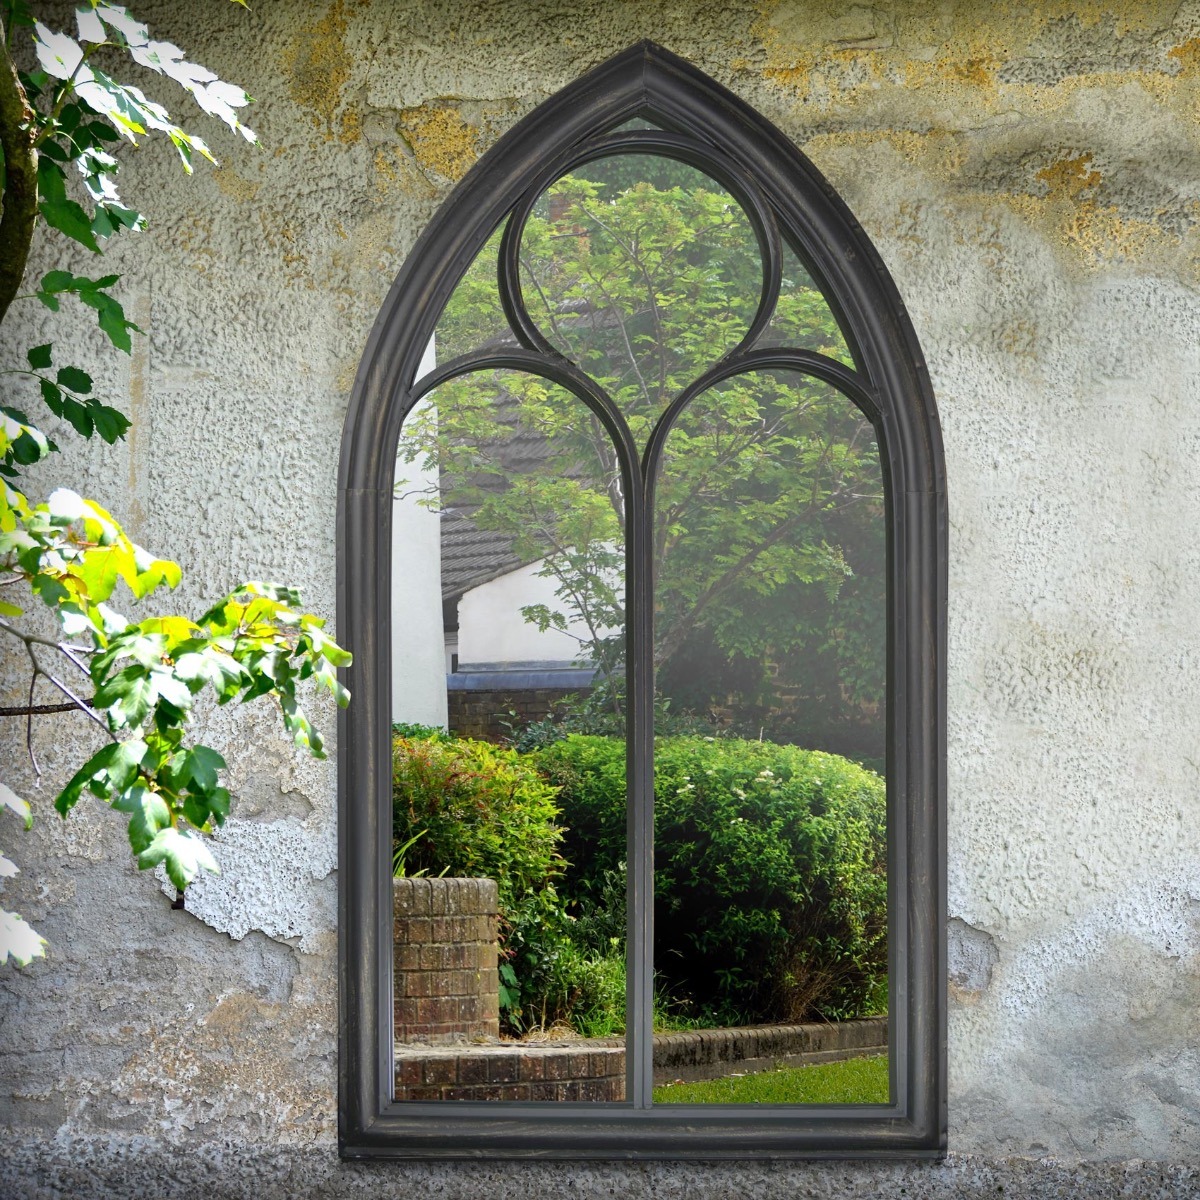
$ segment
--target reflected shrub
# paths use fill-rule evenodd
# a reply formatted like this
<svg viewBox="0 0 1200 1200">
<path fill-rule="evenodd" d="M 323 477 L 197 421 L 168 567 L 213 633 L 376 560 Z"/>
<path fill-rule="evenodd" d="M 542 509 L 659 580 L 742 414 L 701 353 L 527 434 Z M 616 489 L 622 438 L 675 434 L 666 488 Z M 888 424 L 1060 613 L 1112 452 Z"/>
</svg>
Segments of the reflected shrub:
<svg viewBox="0 0 1200 1200">
<path fill-rule="evenodd" d="M 486 742 L 437 736 L 399 737 L 393 738 L 393 845 L 405 847 L 405 873 L 491 878 L 497 881 L 502 909 L 511 909 L 518 898 L 547 886 L 565 865 L 558 846 L 564 833 L 557 822 L 556 789 L 541 776 L 532 762 L 513 751 Z"/>
<path fill-rule="evenodd" d="M 542 777 L 531 758 L 486 742 L 450 736 L 435 728 L 406 726 L 393 737 L 393 853 L 398 872 L 408 875 L 487 877 L 497 881 L 500 907 L 501 1013 L 503 1028 L 511 1034 L 568 1024 L 587 1037 L 618 1032 L 624 1025 L 624 943 L 613 945 L 602 914 L 580 925 L 568 914 L 555 884 L 567 867 L 559 849 L 564 832 L 560 824 L 555 788 Z"/>
<path fill-rule="evenodd" d="M 884 782 L 878 775 L 838 756 L 769 743 L 728 738 L 663 737 L 656 743 L 655 900 L 655 969 L 671 997 L 689 1000 L 691 1010 L 723 1023 L 848 1018 L 876 1011 L 886 969 L 886 802 Z M 607 872 L 617 870 L 625 855 L 625 746 L 619 739 L 573 735 L 528 756 L 556 788 L 566 831 L 560 847 L 571 866 L 561 885 L 567 899 L 583 905 L 602 893 Z"/>
</svg>

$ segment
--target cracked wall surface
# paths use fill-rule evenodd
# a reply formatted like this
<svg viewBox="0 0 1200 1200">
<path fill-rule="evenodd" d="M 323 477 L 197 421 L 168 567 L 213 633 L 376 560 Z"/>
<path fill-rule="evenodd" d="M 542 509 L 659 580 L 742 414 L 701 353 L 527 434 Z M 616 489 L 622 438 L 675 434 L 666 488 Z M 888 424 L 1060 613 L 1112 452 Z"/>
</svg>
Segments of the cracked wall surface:
<svg viewBox="0 0 1200 1200">
<path fill-rule="evenodd" d="M 645 36 L 690 59 L 772 119 L 828 175 L 894 274 L 927 358 L 945 434 L 950 519 L 948 701 L 951 1166 L 929 1173 L 878 1167 L 745 1169 L 746 1194 L 865 1194 L 880 1180 L 937 1194 L 1050 1194 L 1071 1182 L 1064 1161 L 1174 1161 L 1163 1194 L 1189 1195 L 1200 1150 L 1200 525 L 1200 232 L 1200 3 L 821 3 L 816 0 L 406 3 L 270 0 L 245 13 L 217 0 L 133 5 L 154 30 L 251 92 L 261 150 L 205 129 L 222 165 L 184 180 L 168 146 L 127 153 L 122 181 L 151 224 L 109 251 L 130 314 L 147 332 L 130 360 L 107 352 L 72 314 L 21 313 L 4 333 L 18 347 L 61 336 L 135 421 L 130 439 L 113 449 L 71 444 L 45 484 L 78 477 L 144 544 L 189 564 L 172 606 L 195 609 L 244 577 L 299 583 L 313 610 L 334 613 L 336 451 L 353 374 L 379 304 L 415 239 L 470 164 L 522 115 L 587 69 Z M 36 804 L 35 830 L 7 838 L 21 872 L 4 893 L 52 942 L 48 961 L 0 975 L 2 1116 L 22 1146 L 8 1169 L 32 1179 L 91 1154 L 100 1174 L 129 1169 L 129 1145 L 198 1147 L 251 1140 L 270 1155 L 275 1182 L 306 1161 L 332 1196 L 403 1176 L 336 1166 L 336 800 L 333 764 L 300 760 L 268 711 L 203 713 L 203 734 L 228 757 L 235 815 L 214 846 L 225 873 L 196 886 L 191 914 L 171 911 L 160 883 L 131 866 L 120 822 L 94 801 L 60 822 L 48 801 L 94 742 L 67 718 L 46 718 L 35 729 L 45 780 L 34 786 L 17 731 L 2 729 L 5 779 Z M 543 1168 L 526 1176 L 531 1195 L 559 1195 L 568 1175 L 583 1194 L 727 1194 L 733 1168 Z M 503 1166 L 477 1177 L 433 1167 L 403 1169 L 456 1195 L 505 1188 Z M 0 682 L 3 703 L 20 703 L 26 680 L 10 661 Z M 1147 1180 L 1113 1167 L 1104 1186 L 1134 1196 Z M 188 1187 L 217 1168 L 197 1149 Z M 149 76 L 149 95 L 187 106 Z M 1024 1158 L 1056 1158 L 1039 1176 Z"/>
</svg>

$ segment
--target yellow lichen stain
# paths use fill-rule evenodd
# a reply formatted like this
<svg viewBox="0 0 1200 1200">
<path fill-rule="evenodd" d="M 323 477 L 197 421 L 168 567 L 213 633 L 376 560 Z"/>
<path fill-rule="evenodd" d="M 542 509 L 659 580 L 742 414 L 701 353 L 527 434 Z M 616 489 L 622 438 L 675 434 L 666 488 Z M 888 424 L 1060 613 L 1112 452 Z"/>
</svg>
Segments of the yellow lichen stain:
<svg viewBox="0 0 1200 1200">
<path fill-rule="evenodd" d="M 457 183 L 479 156 L 479 129 L 465 120 L 457 108 L 446 102 L 432 101 L 425 104 L 402 111 L 398 130 L 411 148 L 415 161 L 422 171 L 434 173 Z"/>
<path fill-rule="evenodd" d="M 345 0 L 334 0 L 325 16 L 301 27 L 283 53 L 283 63 L 293 101 L 310 111 L 314 124 L 325 132 L 326 141 L 338 136 L 343 142 L 355 142 L 361 137 L 361 120 L 357 112 L 347 111 L 341 118 L 339 131 L 335 135 L 335 122 L 351 72 L 353 59 L 345 44 L 348 22 Z"/>
<path fill-rule="evenodd" d="M 990 87 L 994 84 L 996 73 L 1001 64 L 993 55 L 986 53 L 945 64 L 944 71 L 947 78 L 957 82 L 982 88 Z"/>
<path fill-rule="evenodd" d="M 1025 318 L 1017 318 L 1001 327 L 999 342 L 1006 352 L 1015 357 L 1024 358 L 1035 358 L 1039 349 L 1040 335 L 1037 323 Z"/>
<path fill-rule="evenodd" d="M 1200 37 L 1193 37 L 1170 49 L 1167 53 L 1169 58 L 1177 60 L 1180 65 L 1180 74 L 1194 70 L 1200 63 Z"/>
<path fill-rule="evenodd" d="M 765 51 L 765 62 L 747 56 L 742 69 L 758 73 L 803 108 L 805 124 L 822 129 L 804 146 L 807 152 L 833 168 L 853 149 L 887 143 L 921 174 L 946 186 L 960 201 L 973 195 L 983 213 L 997 204 L 1017 214 L 1066 255 L 1069 263 L 1088 271 L 1116 261 L 1183 268 L 1191 278 L 1200 274 L 1200 227 L 1180 223 L 1179 213 L 1133 211 L 1105 195 L 1122 189 L 1104 178 L 1085 143 L 1025 176 L 1017 144 L 1075 113 L 1081 104 L 1094 109 L 1095 97 L 1123 93 L 1133 106 L 1174 115 L 1191 128 L 1200 114 L 1200 36 L 1154 54 L 1142 49 L 1143 62 L 1127 69 L 1050 53 L 1075 31 L 1100 28 L 1096 36 L 1117 46 L 1128 34 L 1161 36 L 1178 19 L 1175 7 L 1166 0 L 1119 6 L 1112 0 L 1018 0 L 1018 7 L 982 6 L 963 0 L 905 10 L 889 30 L 881 25 L 869 45 L 846 46 L 846 7 L 831 0 L 761 0 L 752 30 Z M 975 186 L 970 173 L 988 160 L 987 140 L 993 127 L 1012 176 L 1008 184 Z"/>
<path fill-rule="evenodd" d="M 1047 184 L 1049 199 L 1065 198 L 1073 201 L 1078 199 L 1083 191 L 1094 189 L 1102 182 L 1101 173 L 1092 167 L 1090 155 L 1082 154 L 1057 159 L 1053 164 L 1036 172 L 1037 179 Z"/>
<path fill-rule="evenodd" d="M 249 203 L 255 200 L 261 188 L 260 184 L 243 179 L 233 169 L 226 166 L 221 166 L 213 170 L 213 178 L 221 192 L 226 196 L 241 203 Z"/>
<path fill-rule="evenodd" d="M 425 199 L 434 198 L 441 189 L 425 174 L 415 157 L 412 146 L 402 135 L 397 145 L 376 147 L 372 155 L 373 182 L 376 195 L 382 198 L 397 190 L 409 196 Z"/>
<path fill-rule="evenodd" d="M 804 146 L 805 152 L 812 157 L 823 159 L 839 149 L 857 149 L 882 144 L 890 145 L 911 164 L 920 167 L 936 177 L 948 181 L 958 177 L 965 163 L 965 152 L 960 134 L 942 130 L 918 131 L 906 129 L 871 130 L 848 130 L 814 135 Z"/>
<path fill-rule="evenodd" d="M 1040 222 L 1048 217 L 1057 224 L 1062 243 L 1077 252 L 1089 266 L 1097 266 L 1115 261 L 1132 261 L 1179 244 L 1179 238 L 1165 231 L 1151 221 L 1123 217 L 1116 206 L 1100 204 L 1094 193 L 1103 181 L 1103 176 L 1086 153 L 1063 156 L 1036 173 L 1036 178 L 1047 185 L 1046 197 L 1012 197 L 1010 203 L 1030 215 L 1037 214 Z"/>
<path fill-rule="evenodd" d="M 286 270 L 286 278 L 291 282 L 310 282 L 309 259 L 301 247 L 301 241 L 289 213 L 274 206 L 266 205 L 254 209 L 261 229 L 260 239 L 262 246 L 276 254 Z"/>
</svg>

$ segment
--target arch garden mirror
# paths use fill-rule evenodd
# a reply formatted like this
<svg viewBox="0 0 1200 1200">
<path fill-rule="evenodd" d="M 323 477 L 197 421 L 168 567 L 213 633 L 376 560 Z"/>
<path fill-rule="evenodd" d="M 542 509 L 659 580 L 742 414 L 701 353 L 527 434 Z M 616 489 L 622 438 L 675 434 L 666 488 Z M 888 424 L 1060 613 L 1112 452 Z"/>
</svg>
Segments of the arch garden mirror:
<svg viewBox="0 0 1200 1200">
<path fill-rule="evenodd" d="M 690 65 L 646 43 L 606 63 L 531 113 L 476 165 L 426 231 L 389 295 L 364 355 L 347 420 L 342 463 L 340 632 L 355 652 L 353 704 L 340 729 L 341 1124 L 346 1155 L 736 1156 L 938 1152 L 944 1144 L 943 779 L 944 497 L 936 412 L 914 335 L 894 288 L 864 234 L 815 170 L 776 129 Z M 801 1062 L 858 1057 L 821 1087 Z"/>
</svg>

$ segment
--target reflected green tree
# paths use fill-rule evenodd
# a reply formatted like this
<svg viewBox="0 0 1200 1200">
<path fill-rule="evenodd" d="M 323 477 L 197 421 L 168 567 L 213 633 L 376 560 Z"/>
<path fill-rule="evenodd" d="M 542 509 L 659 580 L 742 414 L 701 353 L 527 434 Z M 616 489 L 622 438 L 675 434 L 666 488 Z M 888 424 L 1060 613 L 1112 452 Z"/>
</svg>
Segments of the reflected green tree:
<svg viewBox="0 0 1200 1200">
<path fill-rule="evenodd" d="M 680 417 L 668 441 L 656 498 L 657 667 L 661 690 L 695 710 L 714 709 L 736 687 L 742 714 L 776 709 L 771 675 L 792 660 L 805 659 L 809 709 L 831 725 L 860 726 L 879 710 L 883 685 L 884 552 L 880 466 L 872 427 L 850 401 L 826 385 L 792 375 L 759 371 L 727 381 L 698 398 Z M 590 165 L 550 187 L 528 221 L 520 253 L 521 285 L 529 311 L 550 342 L 609 391 L 641 444 L 670 400 L 743 339 L 759 303 L 763 264 L 744 210 L 717 183 L 690 167 L 658 158 L 628 156 Z M 625 492 L 615 452 L 597 417 L 553 384 L 513 372 L 482 372 L 449 382 L 406 425 L 399 458 L 440 471 L 440 491 L 425 501 L 469 515 L 478 526 L 509 538 L 515 552 L 555 581 L 557 604 L 527 607 L 525 618 L 545 629 L 581 624 L 588 632 L 579 658 L 596 661 L 618 689 L 624 599 L 619 573 Z M 437 331 L 439 360 L 498 343 L 503 320 L 495 279 L 498 232 L 455 290 Z M 790 250 L 768 340 L 851 362 L 838 322 Z M 538 444 L 550 448 L 534 471 L 513 469 Z M 814 743 L 783 720 L 778 735 Z"/>
</svg>

